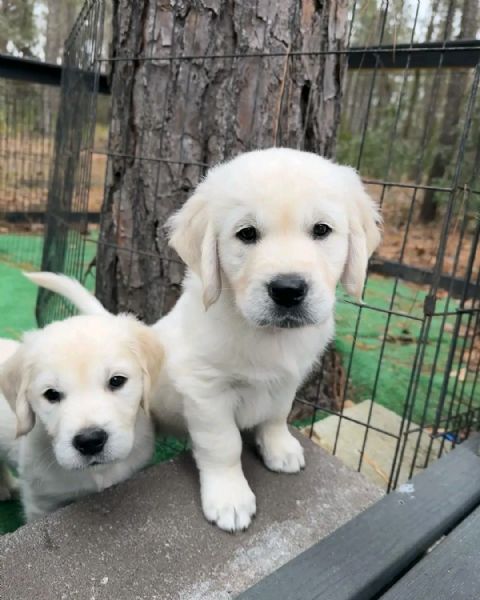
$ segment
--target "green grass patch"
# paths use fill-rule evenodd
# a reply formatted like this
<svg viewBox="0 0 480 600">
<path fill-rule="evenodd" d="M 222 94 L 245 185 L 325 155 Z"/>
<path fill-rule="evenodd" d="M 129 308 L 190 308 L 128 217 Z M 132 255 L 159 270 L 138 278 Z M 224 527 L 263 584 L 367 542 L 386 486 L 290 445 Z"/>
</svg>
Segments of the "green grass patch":
<svg viewBox="0 0 480 600">
<path fill-rule="evenodd" d="M 356 402 L 371 398 L 402 416 L 408 395 L 422 323 L 414 318 L 423 316 L 423 304 L 426 292 L 415 286 L 399 282 L 395 288 L 395 281 L 377 276 L 370 276 L 364 302 L 382 309 L 388 309 L 393 296 L 392 310 L 406 314 L 399 316 L 356 306 L 340 301 L 337 307 L 336 347 L 342 355 L 345 369 L 350 368 L 351 385 L 347 391 L 347 397 Z M 445 318 L 439 316 L 433 317 L 428 333 L 417 384 L 412 416 L 416 424 L 426 420 L 426 424 L 434 421 L 440 398 L 456 315 L 452 315 Z M 442 413 L 445 417 L 453 394 L 456 399 L 462 390 L 465 398 L 470 397 L 475 373 L 467 374 L 464 382 L 456 382 L 456 376 L 449 377 L 447 399 Z M 460 350 L 463 344 L 460 339 L 452 370 L 461 368 Z M 436 312 L 440 313 L 447 308 L 446 300 L 437 300 Z M 451 300 L 447 311 L 455 311 L 457 303 Z M 354 334 L 358 322 L 356 347 L 352 351 Z M 465 324 L 468 318 L 465 314 Z"/>
<path fill-rule="evenodd" d="M 0 234 L 0 263 L 14 266 L 18 269 L 25 270 L 37 270 L 41 263 L 43 243 L 43 236 L 39 235 L 23 234 Z M 4 288 L 2 279 L 2 292 Z"/>
<path fill-rule="evenodd" d="M 35 313 L 36 287 L 21 274 L 21 270 L 36 270 L 41 261 L 41 257 L 43 242 L 42 237 L 37 235 L 0 235 L 0 337 L 18 339 L 24 331 L 36 328 Z"/>
<path fill-rule="evenodd" d="M 14 267 L 10 264 L 5 264 L 0 259 L 0 337 L 15 339 L 19 339 L 23 332 L 36 328 L 35 311 L 36 294 L 37 288 L 21 274 L 18 268 Z"/>
<path fill-rule="evenodd" d="M 21 506 L 19 502 L 15 500 L 0 502 L 0 535 L 14 531 L 19 527 L 24 524 L 24 521 Z"/>
<path fill-rule="evenodd" d="M 38 270 L 41 264 L 43 245 L 43 237 L 39 235 L 19 234 L 0 235 L 0 337 L 19 339 L 24 331 L 36 328 L 35 307 L 38 288 L 22 275 L 22 271 L 31 271 Z M 96 253 L 96 244 L 91 242 L 87 241 L 80 271 L 85 272 Z M 78 247 L 80 233 L 72 230 L 69 242 L 73 247 Z M 69 268 L 77 270 L 79 266 L 77 258 L 67 260 Z M 94 290 L 94 279 L 92 275 L 86 278 L 86 285 L 90 290 Z M 94 241 L 96 240 L 96 232 L 88 238 Z"/>
</svg>

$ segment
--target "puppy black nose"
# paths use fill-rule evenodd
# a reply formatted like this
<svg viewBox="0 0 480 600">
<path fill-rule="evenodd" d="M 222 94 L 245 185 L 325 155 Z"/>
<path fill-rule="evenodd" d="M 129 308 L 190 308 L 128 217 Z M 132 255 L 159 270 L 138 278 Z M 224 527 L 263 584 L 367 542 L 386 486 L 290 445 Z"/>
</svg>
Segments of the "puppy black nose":
<svg viewBox="0 0 480 600">
<path fill-rule="evenodd" d="M 104 429 L 91 427 L 85 429 L 73 437 L 73 445 L 82 455 L 91 456 L 98 454 L 103 449 L 108 438 L 108 434 Z"/>
<path fill-rule="evenodd" d="M 306 296 L 308 289 L 308 284 L 301 276 L 294 274 L 279 275 L 268 283 L 268 292 L 270 297 L 277 305 L 288 308 L 296 306 L 300 304 Z"/>
</svg>

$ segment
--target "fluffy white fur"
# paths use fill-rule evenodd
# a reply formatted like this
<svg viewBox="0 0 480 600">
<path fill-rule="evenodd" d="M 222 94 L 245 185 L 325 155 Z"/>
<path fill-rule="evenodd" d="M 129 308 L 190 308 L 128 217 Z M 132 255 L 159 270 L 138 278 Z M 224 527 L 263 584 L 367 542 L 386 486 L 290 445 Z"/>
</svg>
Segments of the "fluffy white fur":
<svg viewBox="0 0 480 600">
<path fill-rule="evenodd" d="M 152 413 L 160 424 L 187 426 L 200 474 L 202 507 L 206 518 L 228 532 L 247 528 L 256 510 L 256 501 L 241 468 L 241 429 L 254 429 L 259 450 L 268 469 L 293 474 L 304 466 L 303 449 L 287 428 L 287 419 L 296 391 L 334 334 L 335 289 L 339 280 L 354 297 L 361 298 L 368 259 L 380 241 L 378 207 L 366 193 L 356 172 L 313 154 L 287 149 L 271 149 L 247 153 L 212 169 L 191 198 L 169 221 L 171 244 L 188 267 L 180 299 L 171 312 L 152 327 L 169 351 L 152 397 Z M 276 276 L 295 273 L 308 282 L 308 293 L 299 309 L 279 311 L 269 296 L 268 285 Z M 105 310 L 77 283 L 51 275 L 45 286 L 66 296 L 78 306 L 95 312 Z M 244 227 L 255 227 L 259 234 L 257 243 L 245 244 L 236 235 Z M 324 238 L 315 240 L 312 234 L 315 223 L 327 224 L 332 232 Z"/>
<path fill-rule="evenodd" d="M 22 501 L 27 520 L 35 519 L 83 495 L 104 489 L 127 478 L 147 463 L 153 453 L 154 433 L 148 413 L 148 401 L 152 384 L 155 380 L 163 360 L 163 350 L 149 328 L 128 316 L 114 316 L 106 313 L 100 316 L 84 316 L 74 317 L 50 325 L 41 330 L 26 334 L 14 353 L 0 365 L 0 438 L 0 458 L 18 468 Z M 101 453 L 86 457 L 73 446 L 73 437 L 90 427 L 102 428 L 109 436 Z M 0 494 L 7 498 L 15 484 L 3 466 L 0 472 Z M 61 401 L 51 403 L 43 396 L 47 388 L 61 391 Z M 126 382 L 118 389 L 109 388 L 110 378 L 119 375 L 126 377 Z M 30 275 L 35 282 L 42 275 Z"/>
<path fill-rule="evenodd" d="M 270 149 L 244 154 L 211 170 L 190 199 L 170 220 L 171 244 L 188 267 L 183 293 L 173 310 L 153 327 L 169 349 L 164 375 L 154 396 L 152 411 L 159 418 L 181 408 L 187 424 L 200 474 L 202 503 L 205 516 L 220 527 L 231 531 L 246 528 L 256 511 L 255 498 L 242 471 L 240 430 L 254 428 L 259 449 L 266 466 L 275 471 L 293 473 L 304 467 L 303 449 L 287 428 L 287 419 L 296 391 L 334 334 L 335 287 L 340 280 L 357 299 L 361 296 L 369 257 L 380 241 L 377 207 L 365 192 L 359 177 L 353 169 L 337 165 L 316 155 L 288 149 Z M 267 286 L 277 275 L 298 273 L 308 282 L 309 288 L 298 321 L 282 321 L 267 292 Z M 259 238 L 256 244 L 243 244 L 236 235 L 240 229 L 252 226 L 258 230 Z M 327 224 L 333 231 L 323 239 L 313 239 L 312 230 L 316 223 Z"/>
<path fill-rule="evenodd" d="M 0 338 L 0 364 L 6 360 L 18 349 L 19 343 L 13 340 Z"/>
<path fill-rule="evenodd" d="M 16 479 L 9 470 L 6 463 L 1 460 L 7 458 L 9 463 L 13 464 L 17 462 L 17 455 L 16 448 L 12 441 L 15 437 L 16 429 L 15 419 L 13 413 L 7 408 L 0 392 L 0 501 L 9 500 L 18 493 L 18 483 Z M 12 340 L 0 339 L 0 365 L 16 352 L 20 344 Z"/>
</svg>

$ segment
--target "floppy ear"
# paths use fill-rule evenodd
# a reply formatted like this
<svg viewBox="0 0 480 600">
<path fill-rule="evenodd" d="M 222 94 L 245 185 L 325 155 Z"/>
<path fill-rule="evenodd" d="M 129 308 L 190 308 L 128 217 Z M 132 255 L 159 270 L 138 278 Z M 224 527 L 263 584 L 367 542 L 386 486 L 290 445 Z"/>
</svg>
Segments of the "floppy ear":
<svg viewBox="0 0 480 600">
<path fill-rule="evenodd" d="M 35 415 L 27 399 L 27 391 L 29 380 L 30 370 L 24 358 L 24 352 L 23 348 L 19 348 L 10 358 L 1 365 L 0 370 L 0 388 L 12 409 L 16 413 L 17 421 L 17 429 L 16 436 L 19 437 L 30 432 L 35 423 Z"/>
<path fill-rule="evenodd" d="M 347 292 L 357 299 L 361 300 L 368 264 L 368 260 L 381 241 L 381 234 L 380 229 L 381 219 L 376 202 L 367 194 L 359 177 L 353 169 L 348 168 L 350 181 L 347 192 L 350 196 L 349 219 L 349 238 L 347 259 L 341 279 L 343 285 Z"/>
<path fill-rule="evenodd" d="M 214 229 L 209 217 L 208 204 L 204 196 L 197 192 L 187 200 L 183 207 L 168 220 L 167 225 L 170 232 L 169 245 L 173 247 L 180 257 L 193 272 L 200 276 L 203 286 L 203 300 L 206 310 L 218 299 L 221 289 L 221 281 L 220 266 L 218 254 L 218 246 Z"/>
<path fill-rule="evenodd" d="M 152 387 L 159 376 L 164 360 L 164 352 L 163 347 L 157 339 L 156 336 L 147 326 L 137 323 L 137 349 L 136 353 L 141 365 L 143 376 L 143 388 L 142 405 L 146 413 L 149 414 L 149 404 Z"/>
</svg>

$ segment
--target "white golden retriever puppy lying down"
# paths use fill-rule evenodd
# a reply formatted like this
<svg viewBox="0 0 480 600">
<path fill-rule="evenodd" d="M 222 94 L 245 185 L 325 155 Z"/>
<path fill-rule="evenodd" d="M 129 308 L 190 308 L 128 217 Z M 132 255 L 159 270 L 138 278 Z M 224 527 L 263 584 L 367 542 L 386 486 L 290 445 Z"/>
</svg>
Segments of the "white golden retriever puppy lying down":
<svg viewBox="0 0 480 600">
<path fill-rule="evenodd" d="M 18 468 L 22 502 L 27 520 L 35 519 L 83 495 L 104 489 L 129 477 L 148 462 L 153 453 L 154 435 L 151 421 L 147 415 L 149 394 L 162 362 L 163 351 L 150 329 L 129 316 L 102 315 L 73 317 L 47 326 L 42 330 L 27 333 L 15 353 L 0 365 L 0 441 L 0 457 Z M 40 275 L 30 275 L 35 282 Z"/>
<path fill-rule="evenodd" d="M 302 447 L 288 430 L 287 419 L 296 391 L 334 334 L 335 289 L 339 280 L 354 297 L 361 298 L 369 257 L 380 242 L 379 219 L 376 205 L 366 193 L 356 172 L 313 154 L 287 149 L 271 149 L 247 153 L 212 169 L 190 199 L 169 221 L 171 244 L 188 267 L 180 299 L 170 313 L 152 327 L 168 349 L 164 366 L 152 398 L 152 413 L 160 423 L 175 424 L 185 420 L 200 474 L 202 507 L 206 518 L 229 532 L 247 528 L 256 510 L 256 501 L 241 468 L 241 429 L 254 429 L 258 447 L 268 469 L 293 474 L 305 466 Z M 47 287 L 65 295 L 82 310 L 92 310 L 91 298 L 79 284 L 64 285 L 64 279 L 50 280 Z M 104 310 L 98 302 L 96 311 Z"/>
</svg>

